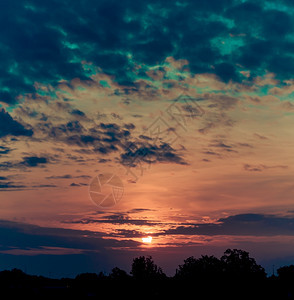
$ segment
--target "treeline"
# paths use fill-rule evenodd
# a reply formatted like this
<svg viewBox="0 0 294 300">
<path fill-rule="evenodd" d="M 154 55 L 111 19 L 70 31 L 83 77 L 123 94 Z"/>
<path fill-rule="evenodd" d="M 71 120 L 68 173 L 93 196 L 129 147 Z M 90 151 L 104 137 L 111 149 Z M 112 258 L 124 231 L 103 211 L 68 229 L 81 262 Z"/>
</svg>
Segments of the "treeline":
<svg viewBox="0 0 294 300">
<path fill-rule="evenodd" d="M 198 258 L 190 257 L 184 260 L 183 264 L 179 265 L 174 276 L 167 276 L 160 267 L 156 265 L 151 256 L 141 256 L 133 259 L 130 274 L 116 266 L 109 274 L 99 273 L 82 273 L 73 278 L 52 279 L 41 276 L 34 276 L 26 274 L 20 270 L 16 269 L 0 272 L 0 285 L 2 294 L 11 297 L 18 297 L 43 298 L 55 296 L 67 296 L 85 298 L 99 298 L 103 295 L 110 298 L 125 297 L 129 299 L 146 299 L 165 298 L 169 297 L 183 299 L 187 298 L 192 299 L 294 299 L 294 265 L 286 266 L 279 268 L 276 275 L 267 276 L 265 269 L 254 260 L 246 251 L 235 249 L 227 249 L 221 258 L 204 255 Z"/>
</svg>

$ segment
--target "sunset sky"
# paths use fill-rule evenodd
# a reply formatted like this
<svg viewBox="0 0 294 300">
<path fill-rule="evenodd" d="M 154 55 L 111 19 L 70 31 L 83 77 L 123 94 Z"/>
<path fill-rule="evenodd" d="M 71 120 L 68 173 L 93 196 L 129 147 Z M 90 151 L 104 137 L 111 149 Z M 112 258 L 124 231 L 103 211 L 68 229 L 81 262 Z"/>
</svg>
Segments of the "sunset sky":
<svg viewBox="0 0 294 300">
<path fill-rule="evenodd" d="M 0 269 L 18 267 L 30 273 L 56 277 L 73 276 L 82 272 L 109 272 L 115 265 L 129 271 L 133 257 L 150 254 L 169 276 L 186 257 L 210 254 L 219 257 L 228 247 L 247 250 L 271 274 L 273 265 L 277 268 L 286 264 L 294 264 L 294 51 L 294 2 L 289 0 L 272 1 L 210 0 L 171 1 L 93 0 L 1 0 L 0 5 L 0 20 L 3 29 L 0 33 L 0 172 Z M 93 178 L 112 174 L 123 186 L 123 194 L 112 207 L 103 207 L 94 201 L 89 186 Z M 103 187 L 101 193 L 116 193 L 111 187 Z"/>
</svg>

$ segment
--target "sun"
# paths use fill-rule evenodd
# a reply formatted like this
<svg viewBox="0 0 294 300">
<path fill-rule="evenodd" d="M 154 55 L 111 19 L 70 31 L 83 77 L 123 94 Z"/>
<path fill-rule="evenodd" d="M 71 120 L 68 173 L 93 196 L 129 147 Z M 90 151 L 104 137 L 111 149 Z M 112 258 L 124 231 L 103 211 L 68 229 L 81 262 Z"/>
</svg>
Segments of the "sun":
<svg viewBox="0 0 294 300">
<path fill-rule="evenodd" d="M 150 236 L 142 238 L 142 242 L 145 243 L 149 243 L 149 245 L 152 241 L 152 237 Z"/>
</svg>

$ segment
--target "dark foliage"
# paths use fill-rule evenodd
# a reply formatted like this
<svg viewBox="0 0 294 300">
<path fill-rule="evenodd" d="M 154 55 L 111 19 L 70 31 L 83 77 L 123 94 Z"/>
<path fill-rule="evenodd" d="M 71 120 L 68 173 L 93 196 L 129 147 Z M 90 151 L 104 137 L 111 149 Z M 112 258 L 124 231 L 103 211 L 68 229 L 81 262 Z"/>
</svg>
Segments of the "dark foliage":
<svg viewBox="0 0 294 300">
<path fill-rule="evenodd" d="M 146 257 L 142 256 L 134 258 L 131 269 L 131 275 L 116 266 L 108 276 L 103 273 L 82 273 L 73 278 L 53 279 L 29 275 L 18 269 L 0 271 L 0 281 L 1 295 L 3 299 L 14 298 L 45 299 L 55 297 L 77 298 L 81 299 L 88 298 L 96 299 L 106 297 L 112 299 L 119 298 L 136 299 L 166 299 L 170 298 L 183 299 L 261 299 L 294 299 L 294 265 L 281 267 L 277 271 L 278 276 L 267 277 L 263 268 L 245 251 L 234 249 L 228 249 L 220 259 L 213 256 L 204 255 L 199 258 L 190 257 L 184 260 L 173 277 L 166 276 L 160 267 L 155 264 L 151 256 Z"/>
<path fill-rule="evenodd" d="M 265 279 L 266 275 L 264 268 L 256 263 L 255 259 L 250 257 L 248 252 L 236 249 L 232 250 L 231 249 L 227 249 L 224 254 L 221 258 L 221 262 L 223 266 L 223 270 L 226 275 L 230 277 L 239 277 L 256 278 Z"/>
<path fill-rule="evenodd" d="M 145 258 L 144 256 L 140 256 L 140 257 L 134 259 L 132 265 L 132 269 L 131 273 L 134 279 L 145 280 L 163 279 L 167 276 L 162 272 L 162 269 L 155 264 L 151 256 L 149 256 Z"/>
<path fill-rule="evenodd" d="M 130 277 L 127 273 L 127 272 L 117 267 L 116 267 L 114 269 L 113 267 L 111 274 L 110 272 L 109 277 L 110 279 L 119 280 L 125 280 L 130 279 Z"/>
</svg>

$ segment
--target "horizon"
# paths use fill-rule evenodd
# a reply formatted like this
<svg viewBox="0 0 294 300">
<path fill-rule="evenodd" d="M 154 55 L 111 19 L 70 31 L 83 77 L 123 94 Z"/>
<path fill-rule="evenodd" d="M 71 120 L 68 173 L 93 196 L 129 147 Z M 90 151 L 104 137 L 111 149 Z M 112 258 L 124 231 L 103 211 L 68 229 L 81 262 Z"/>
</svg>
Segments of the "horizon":
<svg viewBox="0 0 294 300">
<path fill-rule="evenodd" d="M 36 274 L 59 274 L 103 271 L 110 272 L 113 265 L 125 270 L 134 257 L 151 255 L 166 274 L 171 274 L 185 258 L 205 254 L 219 257 L 228 248 L 245 250 L 270 273 L 282 266 L 294 264 L 294 169 L 294 82 L 293 78 L 294 60 L 294 3 L 288 0 L 274 1 L 222 0 L 170 2 L 148 0 L 139 2 L 127 0 L 67 1 L 11 0 L 0 4 L 0 13 L 3 30 L 0 34 L 2 60 L 0 94 L 0 270 L 7 268 L 25 269 Z"/>
<path fill-rule="evenodd" d="M 108 277 L 112 274 L 113 269 L 117 268 L 121 270 L 121 271 L 125 271 L 128 276 L 133 276 L 132 271 L 132 265 L 136 259 L 143 258 L 150 258 L 154 265 L 161 270 L 163 274 L 167 276 L 167 278 L 175 278 L 177 275 L 181 267 L 185 262 L 185 260 L 189 258 L 198 259 L 202 259 L 203 257 L 216 258 L 220 261 L 222 260 L 222 256 L 225 254 L 225 250 L 219 258 L 213 255 L 202 254 L 198 257 L 191 256 L 182 259 L 181 264 L 177 265 L 174 272 L 169 274 L 165 272 L 163 268 L 154 261 L 153 257 L 149 255 L 141 255 L 137 257 L 133 257 L 129 265 L 129 269 L 124 269 L 114 266 L 108 271 L 102 270 L 98 270 L 90 272 L 83 272 L 72 274 L 68 276 L 54 276 L 54 271 L 47 274 L 49 275 L 41 274 L 33 274 L 28 271 L 26 266 L 22 269 L 16 268 L 6 269 L 0 270 L 0 274 L 3 271 L 9 271 L 18 270 L 30 276 L 42 276 L 49 279 L 75 279 L 78 275 L 85 274 L 95 274 L 99 276 L 102 274 L 103 276 Z M 280 268 L 293 266 L 293 264 L 289 265 L 284 265 L 277 268 L 273 265 L 272 268 L 271 273 L 266 272 L 265 268 L 255 260 L 255 258 L 251 256 L 249 252 L 247 252 L 249 254 L 249 258 L 254 260 L 258 266 L 264 269 L 266 277 L 267 278 L 274 276 L 278 277 L 278 272 Z M 226 251 L 230 250 L 235 251 L 235 250 L 245 252 L 244 250 L 240 249 L 226 249 Z M 203 270 L 199 269 L 199 273 Z"/>
</svg>

